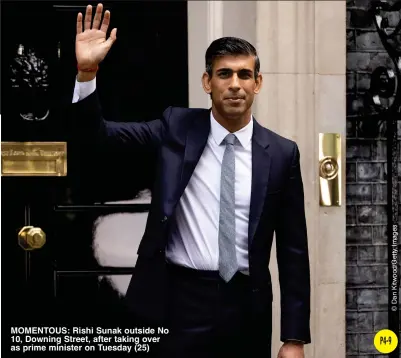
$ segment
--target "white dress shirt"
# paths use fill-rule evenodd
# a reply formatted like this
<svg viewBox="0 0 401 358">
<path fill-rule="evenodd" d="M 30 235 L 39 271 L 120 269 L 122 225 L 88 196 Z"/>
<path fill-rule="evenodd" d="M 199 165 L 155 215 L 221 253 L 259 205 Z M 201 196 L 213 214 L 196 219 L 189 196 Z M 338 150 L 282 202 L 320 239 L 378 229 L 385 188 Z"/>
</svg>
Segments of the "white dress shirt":
<svg viewBox="0 0 401 358">
<path fill-rule="evenodd" d="M 205 148 L 184 192 L 177 205 L 176 212 L 176 224 L 172 229 L 171 236 L 166 249 L 166 260 L 186 267 L 204 270 L 218 270 L 218 259 L 219 247 L 218 243 L 220 188 L 221 167 L 225 146 L 222 142 L 229 132 L 217 122 L 211 113 L 210 119 L 211 123 L 211 128 Z M 252 170 L 252 146 L 253 118 L 245 127 L 234 133 L 237 139 L 235 146 L 235 205 L 236 243 L 237 259 L 240 271 L 248 272 L 248 233 Z M 90 95 L 96 88 L 96 78 L 88 82 L 76 82 L 73 98 L 74 103 Z"/>
</svg>

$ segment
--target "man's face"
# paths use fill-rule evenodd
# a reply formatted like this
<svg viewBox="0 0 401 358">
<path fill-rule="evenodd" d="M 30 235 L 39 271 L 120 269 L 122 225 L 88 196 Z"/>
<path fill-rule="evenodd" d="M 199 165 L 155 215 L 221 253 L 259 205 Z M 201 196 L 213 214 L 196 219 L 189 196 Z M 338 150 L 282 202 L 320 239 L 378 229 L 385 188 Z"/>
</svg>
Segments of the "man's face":
<svg viewBox="0 0 401 358">
<path fill-rule="evenodd" d="M 225 56 L 220 58 L 216 58 L 213 64 L 213 71 L 211 79 L 208 74 L 204 72 L 203 79 L 203 86 L 206 93 L 211 94 L 213 104 L 219 114 L 226 118 L 236 119 L 248 114 L 253 103 L 255 94 L 259 93 L 262 81 L 260 73 L 255 80 L 254 70 L 255 66 L 255 59 L 253 56 L 240 55 L 236 56 Z"/>
</svg>

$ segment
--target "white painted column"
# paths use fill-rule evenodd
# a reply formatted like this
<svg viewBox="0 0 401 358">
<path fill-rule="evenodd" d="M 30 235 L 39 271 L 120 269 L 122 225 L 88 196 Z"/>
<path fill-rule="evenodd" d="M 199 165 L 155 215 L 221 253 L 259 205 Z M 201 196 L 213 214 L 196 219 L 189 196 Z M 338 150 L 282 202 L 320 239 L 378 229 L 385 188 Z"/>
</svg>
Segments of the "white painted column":
<svg viewBox="0 0 401 358">
<path fill-rule="evenodd" d="M 261 60 L 261 71 L 264 77 L 264 88 L 257 99 L 255 108 L 256 118 L 265 126 L 297 142 L 301 155 L 301 165 L 304 187 L 311 271 L 311 326 L 312 344 L 305 346 L 306 357 L 321 357 L 332 358 L 345 357 L 345 194 L 343 193 L 343 207 L 323 208 L 319 206 L 318 167 L 318 132 L 335 132 L 343 135 L 343 148 L 345 148 L 345 38 L 346 1 L 257 1 L 257 47 Z M 272 251 L 271 268 L 274 292 L 273 317 L 273 342 L 272 353 L 274 358 L 281 344 L 280 339 L 280 295 L 275 247 Z M 344 149 L 342 161 L 345 165 Z"/>
<path fill-rule="evenodd" d="M 188 60 L 189 82 L 189 107 L 194 108 L 211 108 L 211 103 L 210 97 L 203 91 L 201 79 L 205 69 L 205 52 L 212 41 L 223 36 L 223 0 L 218 0 L 214 1 L 187 1 L 188 11 Z"/>
</svg>

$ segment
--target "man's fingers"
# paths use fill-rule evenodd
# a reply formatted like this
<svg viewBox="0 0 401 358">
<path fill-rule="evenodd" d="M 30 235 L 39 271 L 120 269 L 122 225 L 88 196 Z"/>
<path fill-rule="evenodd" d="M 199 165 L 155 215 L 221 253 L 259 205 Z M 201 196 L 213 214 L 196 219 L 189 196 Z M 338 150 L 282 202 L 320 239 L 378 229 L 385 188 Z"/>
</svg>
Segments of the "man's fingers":
<svg viewBox="0 0 401 358">
<path fill-rule="evenodd" d="M 92 16 L 92 6 L 90 5 L 88 5 L 86 9 L 85 19 L 84 24 L 84 29 L 86 30 L 91 28 Z"/>
<path fill-rule="evenodd" d="M 98 30 L 100 26 L 101 18 L 102 16 L 103 6 L 100 2 L 97 6 L 95 15 L 92 28 Z"/>
<path fill-rule="evenodd" d="M 110 48 L 111 48 L 111 47 L 116 40 L 117 38 L 116 33 L 117 35 L 117 28 L 114 28 L 111 32 L 109 37 L 106 42 L 107 47 Z"/>
<path fill-rule="evenodd" d="M 109 39 L 112 39 L 110 40 L 114 43 L 116 41 L 117 37 L 117 28 L 114 28 L 111 32 Z"/>
<path fill-rule="evenodd" d="M 103 18 L 102 24 L 100 30 L 106 33 L 107 33 L 108 28 L 110 23 L 110 11 L 106 10 L 106 11 Z"/>
<path fill-rule="evenodd" d="M 83 33 L 82 32 L 82 14 L 80 13 L 78 13 L 77 18 L 77 23 L 76 28 L 77 34 Z"/>
<path fill-rule="evenodd" d="M 93 21 L 93 25 L 92 27 L 92 6 L 88 5 L 86 8 L 84 23 L 84 29 L 82 23 L 82 14 L 78 12 L 77 19 L 77 34 L 81 34 L 83 30 L 93 29 L 98 30 L 100 26 L 100 30 L 106 33 L 108 29 L 110 22 L 110 11 L 107 10 L 105 13 L 102 21 L 103 4 L 99 3 L 97 6 L 95 15 Z"/>
</svg>

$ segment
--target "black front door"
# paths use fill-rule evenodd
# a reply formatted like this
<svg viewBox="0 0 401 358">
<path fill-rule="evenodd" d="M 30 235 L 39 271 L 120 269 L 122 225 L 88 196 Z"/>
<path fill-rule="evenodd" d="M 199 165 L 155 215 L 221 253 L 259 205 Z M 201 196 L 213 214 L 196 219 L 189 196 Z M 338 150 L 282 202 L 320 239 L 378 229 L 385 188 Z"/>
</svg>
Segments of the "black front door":
<svg viewBox="0 0 401 358">
<path fill-rule="evenodd" d="M 125 309 L 121 302 L 135 264 L 137 247 L 144 229 L 151 193 L 152 163 L 139 163 L 121 153 L 110 155 L 105 148 L 100 152 L 84 143 L 76 143 L 73 136 L 80 131 L 79 125 L 71 125 L 70 109 L 75 81 L 76 65 L 74 50 L 75 30 L 77 13 L 85 11 L 86 2 L 17 2 L 2 2 L 2 124 L 2 211 L 3 307 L 5 329 L 30 323 L 35 325 L 64 322 L 94 324 L 121 317 Z M 187 7 L 185 2 L 113 2 L 103 2 L 105 9 L 111 10 L 111 27 L 118 27 L 117 41 L 102 64 L 97 79 L 97 86 L 105 119 L 121 121 L 145 121 L 158 118 L 167 106 L 188 106 L 187 47 Z M 52 172 L 55 164 L 46 162 L 32 166 L 23 157 L 28 151 L 41 152 L 45 143 L 66 143 L 67 174 L 55 171 L 51 176 L 44 176 L 45 171 Z M 17 161 L 13 161 L 11 148 L 21 151 Z M 35 176 L 38 165 L 44 173 Z"/>
</svg>

